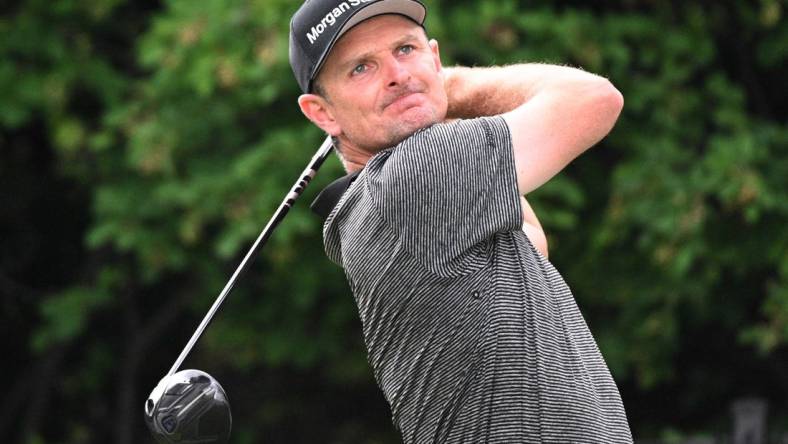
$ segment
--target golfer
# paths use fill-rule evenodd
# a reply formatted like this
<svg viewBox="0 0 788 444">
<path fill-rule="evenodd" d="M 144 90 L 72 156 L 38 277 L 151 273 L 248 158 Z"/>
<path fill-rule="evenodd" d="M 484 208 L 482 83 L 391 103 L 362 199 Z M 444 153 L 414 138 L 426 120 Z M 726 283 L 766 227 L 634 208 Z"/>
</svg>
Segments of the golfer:
<svg viewBox="0 0 788 444">
<path fill-rule="evenodd" d="M 424 29 L 425 7 L 416 0 L 307 0 L 291 19 L 290 62 L 302 92 L 297 102 L 307 118 L 331 136 L 349 175 L 323 191 L 313 206 L 326 216 L 323 232 L 326 253 L 344 269 L 360 313 L 369 363 L 390 407 L 394 424 L 405 443 L 632 443 L 632 438 L 619 392 L 566 283 L 547 258 L 547 244 L 539 223 L 522 196 L 538 188 L 611 130 L 623 106 L 622 95 L 605 79 L 574 68 L 537 64 L 484 68 L 443 68 L 437 41 L 428 39 Z"/>
</svg>

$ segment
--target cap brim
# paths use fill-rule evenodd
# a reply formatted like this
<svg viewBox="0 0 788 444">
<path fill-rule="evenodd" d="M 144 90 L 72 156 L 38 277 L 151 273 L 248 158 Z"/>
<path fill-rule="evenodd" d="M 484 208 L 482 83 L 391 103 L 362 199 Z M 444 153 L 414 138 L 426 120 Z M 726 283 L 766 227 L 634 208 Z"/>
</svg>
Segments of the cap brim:
<svg viewBox="0 0 788 444">
<path fill-rule="evenodd" d="M 417 1 L 411 0 L 380 0 L 369 4 L 357 10 L 350 16 L 347 19 L 338 32 L 333 38 L 320 58 L 311 76 L 309 84 L 309 90 L 311 91 L 314 80 L 317 76 L 336 42 L 348 31 L 355 26 L 365 20 L 379 15 L 390 14 L 399 14 L 411 19 L 422 27 L 426 16 L 426 9 L 424 5 Z"/>
</svg>

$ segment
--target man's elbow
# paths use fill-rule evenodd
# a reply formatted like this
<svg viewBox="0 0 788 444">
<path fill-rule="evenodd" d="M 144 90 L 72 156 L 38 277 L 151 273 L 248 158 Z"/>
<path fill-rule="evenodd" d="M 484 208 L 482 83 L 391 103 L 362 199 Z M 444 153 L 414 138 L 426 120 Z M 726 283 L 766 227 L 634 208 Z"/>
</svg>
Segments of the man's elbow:
<svg viewBox="0 0 788 444">
<path fill-rule="evenodd" d="M 594 145 L 607 135 L 611 131 L 619 117 L 624 105 L 624 99 L 621 93 L 611 82 L 606 79 L 600 78 L 589 91 L 583 113 L 586 117 L 585 137 L 581 145 L 587 149 Z"/>
<path fill-rule="evenodd" d="M 598 105 L 600 113 L 607 122 L 609 127 L 606 133 L 611 129 L 619 117 L 624 105 L 624 98 L 622 94 L 609 80 L 605 79 L 600 86 Z"/>
</svg>

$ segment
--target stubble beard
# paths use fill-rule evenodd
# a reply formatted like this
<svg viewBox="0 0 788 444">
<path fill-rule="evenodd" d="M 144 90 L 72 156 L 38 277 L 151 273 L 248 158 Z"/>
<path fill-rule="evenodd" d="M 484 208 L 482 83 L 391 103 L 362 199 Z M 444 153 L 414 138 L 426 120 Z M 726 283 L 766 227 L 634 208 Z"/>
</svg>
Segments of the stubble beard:
<svg viewBox="0 0 788 444">
<path fill-rule="evenodd" d="M 376 153 L 388 148 L 394 147 L 420 130 L 444 121 L 446 116 L 446 104 L 439 101 L 435 103 L 429 103 L 416 109 L 405 110 L 401 115 L 386 121 L 379 129 L 379 137 L 374 142 L 368 138 L 351 137 L 348 142 L 370 153 Z M 402 96 L 415 93 L 424 93 L 428 91 L 427 86 L 420 83 L 414 82 L 402 87 L 399 91 L 393 92 L 384 100 L 379 110 L 383 112 L 387 106 Z M 346 133 L 346 137 L 351 135 Z"/>
<path fill-rule="evenodd" d="M 385 143 L 386 147 L 393 147 L 422 129 L 430 126 L 441 121 L 440 117 L 436 109 L 430 107 L 427 109 L 421 110 L 416 117 L 396 121 L 389 125 L 386 129 Z"/>
<path fill-rule="evenodd" d="M 443 120 L 434 105 L 431 103 L 426 106 L 428 107 L 417 110 L 406 110 L 401 117 L 385 127 L 385 144 L 389 147 L 396 145 L 420 130 Z M 381 105 L 380 112 L 397 100 L 405 96 L 412 94 L 429 94 L 429 87 L 424 83 L 416 79 L 401 86 L 398 90 L 389 92 L 383 100 Z M 416 112 L 414 116 L 408 114 Z"/>
</svg>

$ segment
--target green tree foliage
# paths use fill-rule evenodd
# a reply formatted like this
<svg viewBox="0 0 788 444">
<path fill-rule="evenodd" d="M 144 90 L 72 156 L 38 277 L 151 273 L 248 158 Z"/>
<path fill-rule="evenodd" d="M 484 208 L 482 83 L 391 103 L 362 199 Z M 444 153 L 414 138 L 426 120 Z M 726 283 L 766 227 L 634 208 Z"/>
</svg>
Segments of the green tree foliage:
<svg viewBox="0 0 788 444">
<path fill-rule="evenodd" d="M 291 0 L 169 0 L 162 2 L 26 0 L 0 9 L 0 128 L 3 223 L 0 280 L 4 309 L 0 315 L 15 389 L 0 403 L 0 435 L 26 443 L 139 443 L 149 439 L 142 423 L 142 402 L 177 355 L 242 256 L 324 137 L 296 109 L 297 87 L 287 62 L 288 22 L 299 3 Z M 621 390 L 637 438 L 727 431 L 727 403 L 741 395 L 769 397 L 776 414 L 788 415 L 784 374 L 788 336 L 788 106 L 784 79 L 788 74 L 788 27 L 784 1 L 664 2 L 441 1 L 429 1 L 428 32 L 440 41 L 444 64 L 489 65 L 527 61 L 570 64 L 607 77 L 625 94 L 625 110 L 611 135 L 530 197 L 549 235 L 552 260 L 570 283 Z M 366 364 L 355 307 L 340 270 L 322 254 L 321 225 L 306 206 L 320 188 L 343 173 L 338 160 L 329 160 L 235 291 L 185 364 L 211 372 L 226 386 L 235 412 L 234 442 L 397 442 L 387 411 Z"/>
</svg>

